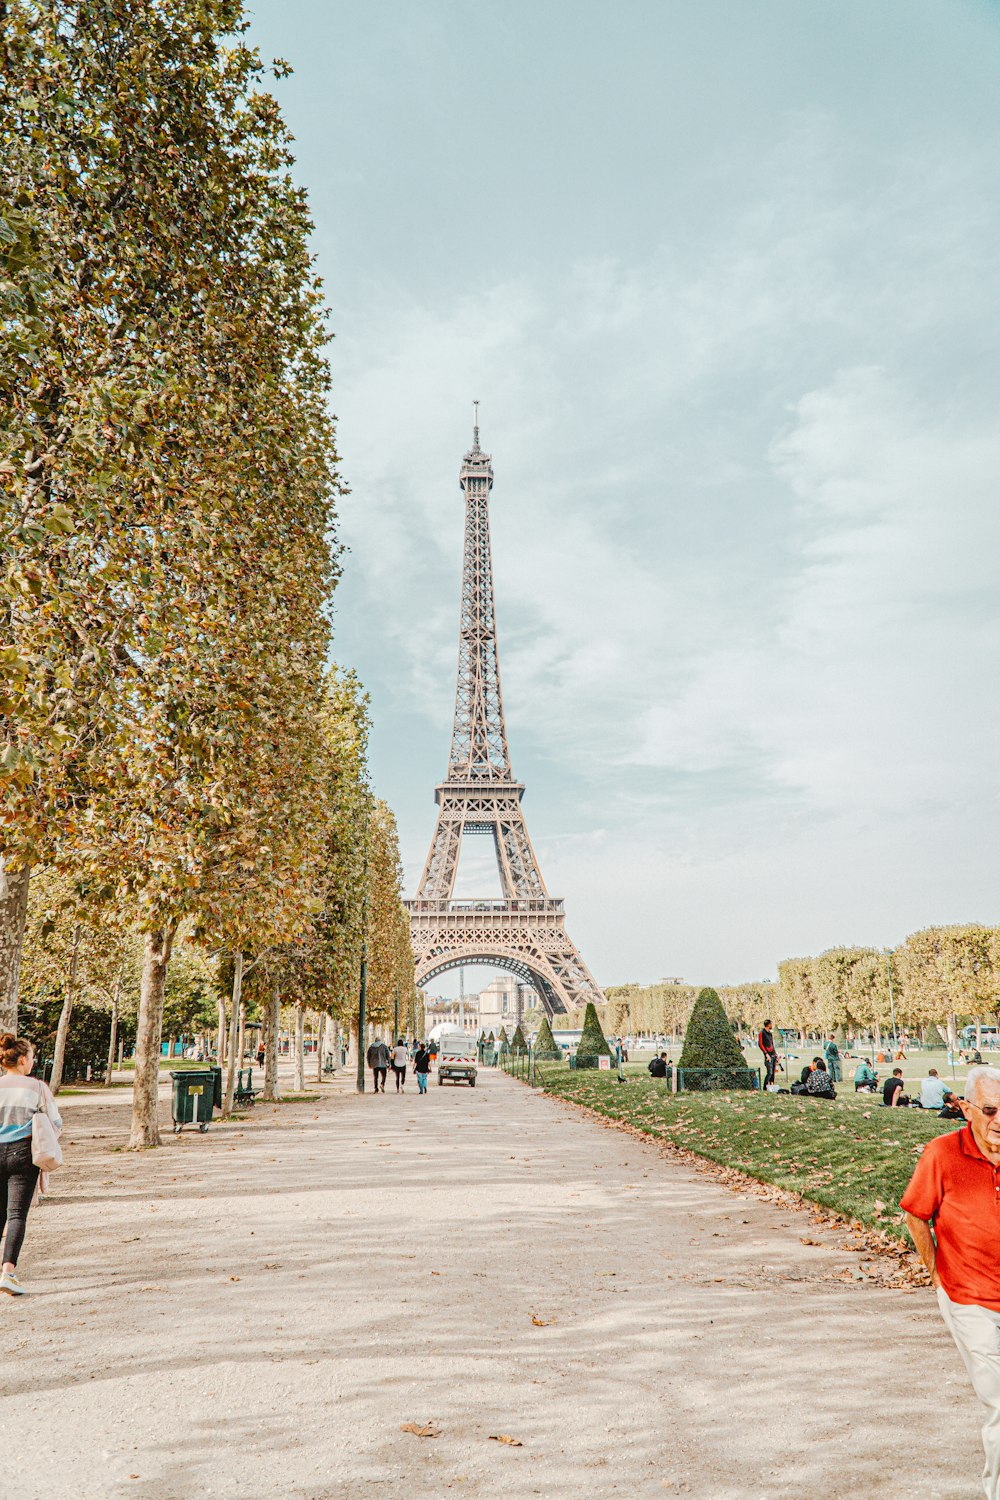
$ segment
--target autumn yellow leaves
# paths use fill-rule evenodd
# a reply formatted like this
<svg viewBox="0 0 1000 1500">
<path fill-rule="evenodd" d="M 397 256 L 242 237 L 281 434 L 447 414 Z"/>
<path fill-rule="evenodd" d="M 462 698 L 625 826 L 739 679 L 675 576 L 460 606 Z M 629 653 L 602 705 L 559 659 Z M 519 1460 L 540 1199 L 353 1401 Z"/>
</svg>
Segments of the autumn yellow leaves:
<svg viewBox="0 0 1000 1500">
<path fill-rule="evenodd" d="M 0 58 L 0 115 L 9 185 L 0 225 L 0 651 L 0 849 L 0 1021 L 14 1022 L 29 872 L 48 867 L 68 878 L 91 923 L 124 918 L 144 932 L 132 1145 L 157 1143 L 156 1088 L 165 979 L 175 941 L 197 941 L 206 952 L 271 956 L 270 979 L 318 1009 L 349 1006 L 360 930 L 360 878 L 366 821 L 372 845 L 374 1003 L 402 982 L 402 918 L 392 815 L 370 797 L 364 757 L 365 703 L 357 683 L 329 669 L 329 601 L 339 568 L 334 509 L 340 486 L 331 415 L 324 298 L 310 259 L 308 205 L 293 179 L 288 137 L 257 53 L 229 35 L 229 11 L 181 1 L 165 12 L 114 4 L 94 10 L 55 3 L 51 31 L 17 0 L 8 8 Z"/>
</svg>

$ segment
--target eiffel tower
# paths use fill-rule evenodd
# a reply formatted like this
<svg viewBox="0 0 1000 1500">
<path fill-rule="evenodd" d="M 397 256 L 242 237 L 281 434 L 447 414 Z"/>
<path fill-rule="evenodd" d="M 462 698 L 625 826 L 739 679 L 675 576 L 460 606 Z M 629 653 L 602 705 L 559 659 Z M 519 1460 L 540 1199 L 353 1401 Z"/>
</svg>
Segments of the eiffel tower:
<svg viewBox="0 0 1000 1500">
<path fill-rule="evenodd" d="M 446 971 L 472 962 L 509 970 L 537 990 L 549 1015 L 561 1014 L 605 999 L 565 929 L 564 902 L 549 896 L 528 835 L 521 806 L 524 785 L 514 780 L 509 757 L 498 663 L 488 505 L 493 482 L 492 460 L 479 445 L 478 406 L 476 402 L 472 444 L 458 475 L 466 506 L 457 693 L 447 778 L 436 787 L 437 824 L 415 899 L 408 903 L 418 986 Z M 502 900 L 452 900 L 462 840 L 465 835 L 492 835 L 499 870 Z"/>
</svg>

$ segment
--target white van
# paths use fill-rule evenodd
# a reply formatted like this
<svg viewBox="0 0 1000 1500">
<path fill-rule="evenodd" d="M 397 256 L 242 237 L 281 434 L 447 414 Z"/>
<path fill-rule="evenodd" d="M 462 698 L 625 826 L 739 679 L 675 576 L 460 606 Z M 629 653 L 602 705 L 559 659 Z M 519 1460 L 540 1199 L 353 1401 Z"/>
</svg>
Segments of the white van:
<svg viewBox="0 0 1000 1500">
<path fill-rule="evenodd" d="M 477 1076 L 477 1044 L 475 1039 L 463 1033 L 453 1032 L 442 1036 L 438 1042 L 437 1067 L 438 1082 L 440 1086 L 447 1080 L 467 1082 L 471 1087 L 475 1087 Z"/>
</svg>

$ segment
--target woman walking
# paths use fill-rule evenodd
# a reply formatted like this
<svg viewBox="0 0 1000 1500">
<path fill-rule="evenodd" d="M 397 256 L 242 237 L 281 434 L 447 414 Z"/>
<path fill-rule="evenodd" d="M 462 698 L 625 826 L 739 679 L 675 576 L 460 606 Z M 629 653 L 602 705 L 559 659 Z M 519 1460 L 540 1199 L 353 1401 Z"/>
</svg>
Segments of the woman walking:
<svg viewBox="0 0 1000 1500">
<path fill-rule="evenodd" d="M 2 1254 L 2 1273 L 0 1277 L 0 1291 L 17 1297 L 26 1292 L 15 1272 L 24 1237 L 28 1212 L 39 1177 L 39 1170 L 32 1160 L 32 1116 L 40 1107 L 47 1112 L 58 1134 L 62 1124 L 54 1097 L 45 1082 L 28 1077 L 34 1064 L 34 1050 L 31 1043 L 7 1033 L 0 1037 L 0 1214 L 6 1225 Z"/>
<path fill-rule="evenodd" d="M 431 1063 L 431 1058 L 425 1042 L 421 1042 L 418 1046 L 414 1058 L 414 1068 L 418 1085 L 419 1094 L 426 1094 Z"/>
<path fill-rule="evenodd" d="M 399 1037 L 393 1051 L 391 1064 L 395 1077 L 396 1089 L 397 1093 L 404 1089 L 408 1056 L 404 1038 Z"/>
</svg>

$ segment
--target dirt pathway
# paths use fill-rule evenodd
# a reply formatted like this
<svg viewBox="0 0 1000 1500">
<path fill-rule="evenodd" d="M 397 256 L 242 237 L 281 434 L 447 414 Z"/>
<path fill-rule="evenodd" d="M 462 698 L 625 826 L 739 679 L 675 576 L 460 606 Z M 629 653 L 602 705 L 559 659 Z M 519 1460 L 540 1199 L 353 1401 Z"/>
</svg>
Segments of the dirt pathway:
<svg viewBox="0 0 1000 1500">
<path fill-rule="evenodd" d="M 120 1094 L 66 1100 L 71 1165 L 30 1223 L 22 1269 L 33 1296 L 4 1304 L 0 1407 L 5 1493 L 23 1500 L 236 1500 L 519 1495 L 563 1500 L 680 1494 L 718 1500 L 895 1495 L 973 1500 L 980 1463 L 975 1403 L 929 1297 L 829 1279 L 856 1259 L 803 1217 L 734 1193 L 662 1158 L 655 1149 L 493 1073 L 475 1090 L 431 1087 L 430 1095 L 355 1096 L 345 1078 L 315 1102 L 258 1108 L 249 1118 L 138 1156 L 121 1153 L 128 1101 Z M 423 1438 L 399 1430 L 403 1423 L 435 1424 L 441 1435 Z M 490 1440 L 499 1433 L 520 1439 L 521 1448 Z"/>
</svg>

